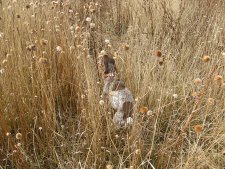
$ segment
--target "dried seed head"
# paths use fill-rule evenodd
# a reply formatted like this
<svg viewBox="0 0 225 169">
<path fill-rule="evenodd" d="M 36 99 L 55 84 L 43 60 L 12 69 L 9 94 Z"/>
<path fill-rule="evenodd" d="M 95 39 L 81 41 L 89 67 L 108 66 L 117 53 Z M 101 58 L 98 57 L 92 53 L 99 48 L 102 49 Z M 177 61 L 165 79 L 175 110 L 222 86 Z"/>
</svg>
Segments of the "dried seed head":
<svg viewBox="0 0 225 169">
<path fill-rule="evenodd" d="M 80 32 L 81 30 L 82 29 L 78 26 L 76 26 L 75 30 L 76 32 Z"/>
<path fill-rule="evenodd" d="M 49 63 L 47 58 L 40 58 L 38 61 L 39 63 L 44 65 L 48 65 Z"/>
<path fill-rule="evenodd" d="M 136 155 L 140 155 L 141 154 L 141 150 L 140 149 L 136 149 L 135 152 Z"/>
<path fill-rule="evenodd" d="M 196 78 L 195 80 L 194 78 L 194 82 L 197 86 L 198 85 L 202 84 L 202 80 L 200 78 Z"/>
<path fill-rule="evenodd" d="M 92 19 L 89 17 L 87 17 L 86 20 L 87 22 L 91 22 Z"/>
<path fill-rule="evenodd" d="M 147 113 L 148 112 L 148 108 L 146 107 L 141 107 L 140 109 L 140 113 Z"/>
<path fill-rule="evenodd" d="M 154 54 L 155 56 L 159 57 L 163 56 L 162 55 L 161 51 L 157 50 L 156 50 Z"/>
<path fill-rule="evenodd" d="M 173 94 L 173 98 L 177 99 L 178 97 L 178 95 L 177 94 Z"/>
<path fill-rule="evenodd" d="M 84 99 L 85 97 L 84 93 L 83 95 L 82 93 L 81 98 Z"/>
<path fill-rule="evenodd" d="M 36 46 L 33 44 L 30 45 L 25 48 L 29 51 L 36 51 Z"/>
<path fill-rule="evenodd" d="M 203 56 L 202 60 L 204 61 L 202 62 L 207 62 L 211 59 L 210 58 L 209 56 Z"/>
<path fill-rule="evenodd" d="M 95 23 L 90 23 L 90 27 L 91 29 L 95 28 Z"/>
<path fill-rule="evenodd" d="M 147 113 L 148 116 L 153 116 L 153 111 L 152 110 L 148 110 Z"/>
<path fill-rule="evenodd" d="M 218 84 L 222 84 L 223 82 L 223 77 L 220 75 L 218 75 L 214 77 L 214 81 Z"/>
<path fill-rule="evenodd" d="M 99 103 L 101 106 L 104 105 L 104 100 L 100 100 Z"/>
<path fill-rule="evenodd" d="M 110 44 L 110 40 L 109 39 L 105 39 L 105 43 L 108 44 Z"/>
<path fill-rule="evenodd" d="M 202 132 L 203 129 L 201 125 L 196 125 L 194 126 L 194 130 L 197 134 L 198 133 Z"/>
<path fill-rule="evenodd" d="M 127 51 L 128 51 L 130 47 L 129 46 L 128 44 L 125 44 L 123 47 L 124 50 Z"/>
<path fill-rule="evenodd" d="M 45 46 L 46 44 L 47 46 L 48 41 L 49 40 L 43 39 L 40 40 L 41 45 Z"/>
<path fill-rule="evenodd" d="M 17 143 L 16 147 L 20 147 L 21 145 L 21 143 Z"/>
<path fill-rule="evenodd" d="M 8 132 L 6 134 L 7 137 L 11 135 L 10 134 L 12 133 Z"/>
<path fill-rule="evenodd" d="M 113 166 L 111 164 L 107 164 L 106 167 L 106 169 L 113 169 Z"/>
<path fill-rule="evenodd" d="M 199 99 L 202 95 L 202 93 L 198 92 L 194 92 L 192 93 L 192 97 L 193 97 L 197 99 Z"/>
<path fill-rule="evenodd" d="M 56 48 L 57 53 L 58 52 L 62 52 L 62 47 L 58 46 Z"/>
<path fill-rule="evenodd" d="M 21 140 L 22 138 L 22 134 L 21 133 L 17 133 L 16 135 L 16 139 Z"/>
</svg>

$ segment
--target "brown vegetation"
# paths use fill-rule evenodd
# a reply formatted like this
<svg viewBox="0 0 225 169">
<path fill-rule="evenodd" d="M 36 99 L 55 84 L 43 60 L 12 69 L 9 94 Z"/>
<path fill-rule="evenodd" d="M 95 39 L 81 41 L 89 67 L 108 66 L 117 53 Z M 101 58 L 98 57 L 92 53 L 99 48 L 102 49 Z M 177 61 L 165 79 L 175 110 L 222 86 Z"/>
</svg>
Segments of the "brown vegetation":
<svg viewBox="0 0 225 169">
<path fill-rule="evenodd" d="M 58 168 L 62 169 L 81 168 L 125 168 L 188 169 L 192 168 L 213 169 L 220 169 L 225 167 L 224 153 L 225 149 L 225 137 L 224 52 L 224 42 L 225 4 L 224 0 L 181 0 L 180 4 L 173 10 L 167 0 L 101 0 L 93 2 L 86 0 L 45 1 L 15 0 L 0 0 L 0 164 L 1 168 L 9 166 L 19 169 L 40 168 Z M 135 97 L 134 110 L 134 123 L 131 131 L 123 130 L 116 130 L 112 124 L 113 110 L 106 110 L 100 98 L 103 82 L 97 70 L 97 58 L 100 51 L 114 53 L 118 72 Z"/>
</svg>

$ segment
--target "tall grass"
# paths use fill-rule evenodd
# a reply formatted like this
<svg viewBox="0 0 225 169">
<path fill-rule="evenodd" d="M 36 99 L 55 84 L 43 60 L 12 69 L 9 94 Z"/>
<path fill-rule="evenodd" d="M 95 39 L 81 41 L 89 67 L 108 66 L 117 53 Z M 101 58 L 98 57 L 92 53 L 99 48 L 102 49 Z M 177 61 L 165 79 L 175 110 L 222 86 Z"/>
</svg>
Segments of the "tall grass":
<svg viewBox="0 0 225 169">
<path fill-rule="evenodd" d="M 0 165 L 2 169 L 12 166 L 19 169 L 32 168 L 104 168 L 108 167 L 121 168 L 173 168 L 220 169 L 225 167 L 224 153 L 225 139 L 225 104 L 224 95 L 225 85 L 223 80 L 224 76 L 224 42 L 225 4 L 223 0 L 209 1 L 196 0 L 169 2 L 165 0 L 129 0 L 116 0 L 92 2 L 88 1 L 53 1 L 5 0 L 0 2 L 0 134 Z M 112 122 L 113 110 L 99 104 L 103 82 L 97 70 L 96 61 L 101 49 L 114 54 L 120 77 L 124 80 L 133 93 L 135 100 L 135 117 L 134 124 L 131 130 L 122 129 L 118 130 L 113 127 Z M 163 55 L 159 58 L 154 54 L 158 49 Z M 147 107 L 148 111 L 138 111 L 143 107 Z"/>
</svg>

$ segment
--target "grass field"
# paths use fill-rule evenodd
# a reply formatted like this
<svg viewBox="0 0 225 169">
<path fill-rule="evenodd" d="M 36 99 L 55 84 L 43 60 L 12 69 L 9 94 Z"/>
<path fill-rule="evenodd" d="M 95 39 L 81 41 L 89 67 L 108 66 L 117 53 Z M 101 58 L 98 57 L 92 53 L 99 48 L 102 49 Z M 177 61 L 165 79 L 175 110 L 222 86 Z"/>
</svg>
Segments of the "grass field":
<svg viewBox="0 0 225 169">
<path fill-rule="evenodd" d="M 218 169 L 225 168 L 225 27 L 225 0 L 182 0 L 173 2 L 165 0 L 101 0 L 92 2 L 88 0 L 63 0 L 59 1 L 35 0 L 0 0 L 0 168 L 29 169 L 73 169 L 77 168 L 94 169 L 122 169 L 126 168 L 135 169 Z M 105 105 L 100 104 L 103 81 L 97 69 L 96 60 L 102 50 L 112 54 L 115 59 L 119 75 L 133 94 L 135 99 L 134 108 L 134 123 L 131 129 L 116 129 L 112 124 L 112 117 L 115 110 L 107 110 Z"/>
</svg>

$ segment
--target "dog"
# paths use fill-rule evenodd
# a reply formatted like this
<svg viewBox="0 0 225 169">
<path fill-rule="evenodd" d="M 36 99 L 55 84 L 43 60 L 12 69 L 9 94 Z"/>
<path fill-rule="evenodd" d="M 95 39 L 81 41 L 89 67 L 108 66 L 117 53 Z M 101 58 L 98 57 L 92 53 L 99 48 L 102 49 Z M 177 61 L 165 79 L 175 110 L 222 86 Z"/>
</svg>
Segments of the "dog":
<svg viewBox="0 0 225 169">
<path fill-rule="evenodd" d="M 114 123 L 117 127 L 121 127 L 129 125 L 132 125 L 133 121 L 133 104 L 134 98 L 133 100 L 132 92 L 126 87 L 124 82 L 120 79 L 118 78 L 117 71 L 115 63 L 115 60 L 107 54 L 102 55 L 104 56 L 100 56 L 100 61 L 99 59 L 98 64 L 99 70 L 104 73 L 102 73 L 104 80 L 104 85 L 102 95 L 103 100 L 107 101 L 111 104 L 112 108 L 116 110 L 116 112 L 113 117 L 113 121 Z"/>
</svg>

